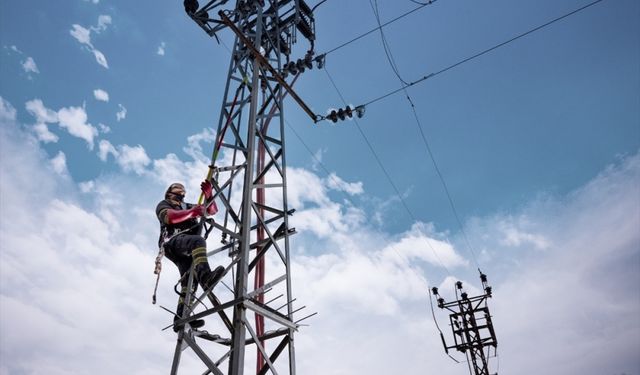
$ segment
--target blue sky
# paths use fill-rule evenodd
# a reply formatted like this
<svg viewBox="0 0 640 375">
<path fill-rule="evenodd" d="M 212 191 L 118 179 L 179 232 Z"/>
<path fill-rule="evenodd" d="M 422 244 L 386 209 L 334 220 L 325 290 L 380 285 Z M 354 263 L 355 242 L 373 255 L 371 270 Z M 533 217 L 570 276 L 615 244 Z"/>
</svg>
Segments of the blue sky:
<svg viewBox="0 0 640 375">
<path fill-rule="evenodd" d="M 0 195 L 2 247 L 0 262 L 0 374 L 60 373 L 116 373 L 126 367 L 133 373 L 158 373 L 170 362 L 172 334 L 158 332 L 169 317 L 147 301 L 153 276 L 143 271 L 153 263 L 157 230 L 153 210 L 167 184 L 179 178 L 188 184 L 192 198 L 206 170 L 222 99 L 232 38 L 227 30 L 220 45 L 206 35 L 184 14 L 181 2 L 74 0 L 65 3 L 0 1 L 0 86 L 2 131 Z M 620 326 L 619 322 L 640 312 L 640 154 L 640 3 L 630 0 L 604 0 L 596 5 L 408 89 L 422 127 L 480 265 L 495 283 L 495 311 L 501 348 L 501 368 L 508 373 L 533 374 L 539 368 L 562 374 L 639 374 L 640 325 Z M 465 373 L 466 368 L 446 362 L 427 310 L 426 284 L 447 286 L 456 277 L 477 285 L 474 264 L 404 94 L 399 93 L 369 105 L 362 120 L 313 124 L 292 100 L 287 105 L 287 159 L 289 166 L 291 205 L 299 210 L 292 220 L 299 231 L 292 244 L 296 262 L 299 298 L 320 313 L 312 326 L 298 335 L 300 373 L 356 373 L 375 368 L 403 369 L 408 375 L 439 367 L 443 374 Z M 383 29 L 402 78 L 413 82 L 582 6 L 586 1 L 438 1 Z M 348 104 L 359 105 L 401 87 L 384 54 L 379 32 L 327 54 L 326 70 L 306 71 L 295 88 L 317 114 L 344 105 L 327 76 L 332 77 Z M 370 1 L 328 1 L 316 9 L 317 53 L 325 52 L 377 26 Z M 416 7 L 411 1 L 378 0 L 383 22 Z M 548 344 L 537 362 L 521 353 L 538 348 L 521 340 L 528 335 Z M 371 144 L 412 214 L 407 213 L 359 130 Z M 385 327 L 370 338 L 403 346 L 360 344 L 371 325 Z M 110 349 L 120 338 L 112 332 L 127 326 L 131 347 Z M 171 270 L 163 278 L 165 304 L 172 306 Z M 335 359 L 335 367 L 321 371 L 313 363 L 327 355 Z M 17 331 L 11 322 L 26 315 L 39 321 Z M 84 300 L 104 308 L 93 325 Z M 73 359 L 82 344 L 94 351 L 87 360 Z M 583 353 L 596 353 L 602 345 L 610 348 L 575 365 Z M 152 335 L 158 343 L 147 349 L 140 338 Z M 440 254 L 437 260 L 426 244 L 427 238 Z M 582 315 L 574 316 L 576 304 L 586 304 Z M 556 290 L 553 303 L 542 287 Z M 103 344 L 87 341 L 86 336 L 102 337 Z M 631 296 L 621 294 L 620 285 L 629 285 Z M 65 334 L 74 338 L 75 344 L 63 344 Z M 390 358 L 373 368 L 373 358 Z M 51 332 L 39 340 L 39 329 Z M 531 318 L 525 325 L 516 316 Z M 595 285 L 588 275 L 601 277 Z"/>
</svg>

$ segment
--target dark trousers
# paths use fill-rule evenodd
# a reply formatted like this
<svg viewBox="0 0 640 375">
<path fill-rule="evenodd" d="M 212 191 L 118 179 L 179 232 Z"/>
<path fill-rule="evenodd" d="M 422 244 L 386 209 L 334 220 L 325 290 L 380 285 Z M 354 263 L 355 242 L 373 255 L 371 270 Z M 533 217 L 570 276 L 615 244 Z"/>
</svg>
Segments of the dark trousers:
<svg viewBox="0 0 640 375">
<path fill-rule="evenodd" d="M 184 301 L 187 291 L 188 278 L 186 275 L 190 270 L 195 258 L 196 258 L 196 274 L 208 271 L 209 267 L 206 261 L 206 241 L 200 235 L 184 234 L 179 234 L 164 244 L 165 256 L 177 266 L 181 277 L 181 290 L 176 313 L 177 317 L 182 317 L 184 309 Z M 197 284 L 194 280 L 192 287 L 193 293 L 197 288 Z"/>
<path fill-rule="evenodd" d="M 177 266 L 181 277 L 182 277 L 181 284 L 185 288 L 187 284 L 187 277 L 183 277 L 191 268 L 193 261 L 192 253 L 194 249 L 202 248 L 206 248 L 206 241 L 200 235 L 180 234 L 173 238 L 164 245 L 165 252 L 165 256 Z"/>
</svg>

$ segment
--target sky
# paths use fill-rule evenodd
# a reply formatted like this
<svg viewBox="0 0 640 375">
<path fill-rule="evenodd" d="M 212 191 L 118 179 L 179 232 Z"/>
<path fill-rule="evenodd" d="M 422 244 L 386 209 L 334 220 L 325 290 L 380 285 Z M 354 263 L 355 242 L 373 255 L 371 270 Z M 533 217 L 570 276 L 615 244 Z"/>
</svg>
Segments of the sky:
<svg viewBox="0 0 640 375">
<path fill-rule="evenodd" d="M 604 0 L 573 15 L 368 106 L 362 119 L 314 124 L 292 100 L 285 102 L 289 203 L 297 211 L 290 221 L 299 233 L 291 238 L 293 292 L 309 312 L 318 312 L 295 337 L 298 374 L 468 374 L 468 369 L 445 356 L 429 305 L 428 286 L 439 286 L 444 297 L 452 299 L 454 281 L 461 279 L 471 293 L 479 292 L 478 267 L 487 274 L 495 294 L 489 302 L 498 340 L 498 357 L 491 358 L 491 371 L 509 374 L 640 375 L 640 84 L 640 3 L 632 0 Z M 188 199 L 195 201 L 211 155 L 233 40 L 228 30 L 221 33 L 219 45 L 185 15 L 180 1 L 75 0 L 62 2 L 0 0 L 0 374 L 155 374 L 169 372 L 175 335 L 163 330 L 172 317 L 150 301 L 158 227 L 153 210 L 170 182 L 186 183 Z M 590 1 L 505 1 L 439 0 L 384 28 L 384 34 L 400 77 L 409 83 L 441 70 L 585 5 Z M 371 1 L 327 1 L 316 9 L 316 54 L 327 52 L 325 69 L 305 71 L 294 88 L 319 115 L 343 106 L 365 104 L 401 87 L 377 32 L 330 51 L 377 26 Z M 177 270 L 166 260 L 157 298 L 162 306 L 174 306 Z M 383 23 L 418 6 L 412 1 L 377 0 Z M 183 373 L 202 373 L 203 367 L 185 353 Z M 447 336 L 446 313 L 436 311 L 436 319 Z M 308 45 L 301 41 L 294 54 L 303 54 Z"/>
</svg>

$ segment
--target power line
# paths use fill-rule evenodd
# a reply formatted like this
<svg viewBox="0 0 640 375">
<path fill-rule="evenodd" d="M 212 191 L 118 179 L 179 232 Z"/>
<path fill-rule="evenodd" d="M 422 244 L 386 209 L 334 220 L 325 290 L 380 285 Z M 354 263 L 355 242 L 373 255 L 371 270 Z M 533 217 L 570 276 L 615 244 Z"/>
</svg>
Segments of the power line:
<svg viewBox="0 0 640 375">
<path fill-rule="evenodd" d="M 379 29 L 380 29 L 417 11 L 427 6 L 438 0 L 432 0 L 425 3 L 421 3 L 421 5 L 381 25 L 344 43 L 322 54 L 323 55 L 327 55 L 352 43 L 374 32 Z"/>
<path fill-rule="evenodd" d="M 402 198 L 401 194 L 396 186 L 393 182 L 389 174 L 386 169 L 382 163 L 375 150 L 366 136 L 359 125 L 359 123 L 354 119 L 356 126 L 366 143 L 384 174 L 387 179 L 396 193 L 405 209 L 409 214 L 414 221 L 415 219 L 413 215 L 408 207 Z M 343 96 L 332 77 L 328 71 L 325 66 L 325 71 L 327 75 L 333 86 L 338 93 L 342 101 L 346 104 L 346 102 Z"/>
<path fill-rule="evenodd" d="M 322 4 L 328 0 L 322 0 L 311 9 L 311 12 L 312 14 L 315 10 L 317 8 Z"/>
<path fill-rule="evenodd" d="M 323 171 L 327 174 L 328 178 L 332 179 L 334 182 L 338 182 L 334 176 L 328 170 L 324 165 L 321 160 L 318 159 L 304 140 L 295 129 L 289 122 L 284 120 L 288 127 L 302 144 L 316 163 L 321 167 Z M 448 269 L 443 263 L 435 251 L 435 250 L 427 239 L 426 241 L 436 258 L 441 267 L 443 267 L 447 273 L 447 274 L 452 275 Z M 406 260 L 394 246 L 390 244 L 388 247 L 394 251 L 402 261 Z M 357 207 L 347 194 L 345 191 L 341 191 L 345 197 L 348 202 L 354 207 Z M 416 272 L 413 268 L 409 267 L 416 275 L 416 276 L 420 277 L 421 275 Z M 430 290 L 430 287 L 427 282 L 427 289 Z M 410 215 L 413 219 L 413 215 L 409 212 Z M 395 185 L 392 185 L 396 191 Z M 384 167 L 382 167 L 385 173 Z M 434 322 L 435 320 L 435 314 L 434 316 Z M 412 220 L 416 221 L 415 218 Z M 431 297 L 430 300 L 431 303 Z"/>
<path fill-rule="evenodd" d="M 436 161 L 430 146 L 423 131 L 422 125 L 417 114 L 415 105 L 407 93 L 407 98 L 411 106 L 412 111 L 423 142 L 437 174 L 445 192 L 454 216 L 460 229 L 464 240 L 468 248 L 477 267 L 480 268 L 474 249 L 471 245 L 463 225 L 461 221 L 455 205 L 451 194 Z"/>
<path fill-rule="evenodd" d="M 411 219 L 415 222 L 418 221 L 409 208 L 398 189 L 394 183 L 386 169 L 382 163 L 377 153 L 368 139 L 362 130 L 357 120 L 354 117 L 354 121 L 358 130 L 368 147 L 389 183 L 392 187 L 398 198 Z M 326 66 L 325 66 L 324 70 L 336 91 L 345 105 L 347 104 L 345 99 L 328 70 Z M 427 244 L 432 251 L 438 262 L 446 271 L 450 276 L 451 273 L 442 261 L 426 236 L 425 240 Z M 402 258 L 396 249 L 393 250 Z"/>
<path fill-rule="evenodd" d="M 388 61 L 396 77 L 400 80 L 403 85 L 409 84 L 401 77 L 398 69 L 385 36 L 384 32 L 382 29 L 379 12 L 377 0 L 368 0 L 371 6 L 377 22 L 379 27 L 383 48 Z"/>
<path fill-rule="evenodd" d="M 438 71 L 427 75 L 400 88 L 391 91 L 370 101 L 366 102 L 363 106 L 367 106 L 379 101 L 426 80 L 433 77 L 446 72 L 452 69 L 477 58 L 521 38 L 546 27 L 554 23 L 564 19 L 603 1 L 604 0 L 596 0 L 575 10 L 558 17 L 552 20 L 518 35 L 508 40 L 475 54 Z"/>
<path fill-rule="evenodd" d="M 445 192 L 450 206 L 466 244 L 478 269 L 480 268 L 478 261 L 459 216 L 448 187 L 440 170 L 434 156 L 430 146 L 424 133 L 422 125 L 417 114 L 416 108 L 405 87 L 403 89 L 412 111 L 415 121 L 423 142 Z M 399 72 L 389 45 L 382 29 L 380 29 L 381 39 L 384 50 L 388 61 L 391 66 L 393 71 L 402 84 L 407 85 L 407 84 L 402 78 Z M 377 0 L 368 0 L 371 6 L 378 23 L 380 23 L 380 17 Z"/>
</svg>

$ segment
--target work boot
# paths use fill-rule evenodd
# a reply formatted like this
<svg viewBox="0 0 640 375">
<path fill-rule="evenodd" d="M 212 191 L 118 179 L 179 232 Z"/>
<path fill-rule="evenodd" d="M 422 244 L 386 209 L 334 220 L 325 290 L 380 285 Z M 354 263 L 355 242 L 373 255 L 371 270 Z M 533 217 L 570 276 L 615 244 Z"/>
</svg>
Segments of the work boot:
<svg viewBox="0 0 640 375">
<path fill-rule="evenodd" d="M 204 320 L 200 319 L 195 319 L 188 323 L 191 327 L 192 329 L 196 329 L 201 328 L 205 324 Z M 180 330 L 184 327 L 184 324 L 176 324 L 176 322 L 180 319 L 177 315 L 174 318 L 174 324 L 173 328 L 174 332 L 178 332 Z"/>
<path fill-rule="evenodd" d="M 225 268 L 221 266 L 218 266 L 212 271 L 198 273 L 198 280 L 200 284 L 205 291 L 210 291 L 220 280 L 224 274 Z"/>
<path fill-rule="evenodd" d="M 174 317 L 174 324 L 173 328 L 174 332 L 178 332 L 180 330 L 184 327 L 184 323 L 180 324 L 175 323 L 183 317 L 184 308 L 185 306 L 183 302 L 180 302 L 178 305 L 175 316 Z M 192 329 L 196 329 L 201 327 L 204 325 L 204 321 L 200 319 L 197 319 L 190 322 L 189 323 Z"/>
</svg>

